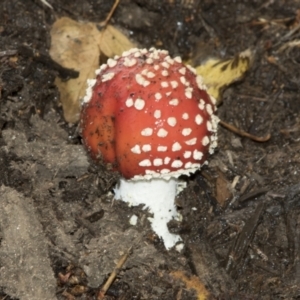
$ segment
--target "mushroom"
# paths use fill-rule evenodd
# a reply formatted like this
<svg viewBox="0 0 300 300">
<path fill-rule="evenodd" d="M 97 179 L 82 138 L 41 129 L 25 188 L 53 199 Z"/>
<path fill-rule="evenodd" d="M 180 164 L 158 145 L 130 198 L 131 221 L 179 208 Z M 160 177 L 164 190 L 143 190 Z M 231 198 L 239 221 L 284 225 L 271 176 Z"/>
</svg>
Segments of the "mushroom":
<svg viewBox="0 0 300 300">
<path fill-rule="evenodd" d="M 180 183 L 178 177 L 184 174 L 189 175 L 198 170 L 202 165 L 207 164 L 207 155 L 213 153 L 217 145 L 217 129 L 218 119 L 215 114 L 216 110 L 215 99 L 209 96 L 201 78 L 191 66 L 183 64 L 180 57 L 171 58 L 167 50 L 148 49 L 132 49 L 123 53 L 121 57 L 110 59 L 96 71 L 96 79 L 89 80 L 87 92 L 83 101 L 80 125 L 84 144 L 92 158 L 96 161 L 103 161 L 111 168 L 120 172 L 122 176 L 120 182 L 114 190 L 116 199 L 120 199 L 132 205 L 144 204 L 153 214 L 151 221 L 152 228 L 157 235 L 162 238 L 167 249 L 172 247 L 181 240 L 180 236 L 169 232 L 167 224 L 171 219 L 179 217 L 174 202 Z"/>
</svg>

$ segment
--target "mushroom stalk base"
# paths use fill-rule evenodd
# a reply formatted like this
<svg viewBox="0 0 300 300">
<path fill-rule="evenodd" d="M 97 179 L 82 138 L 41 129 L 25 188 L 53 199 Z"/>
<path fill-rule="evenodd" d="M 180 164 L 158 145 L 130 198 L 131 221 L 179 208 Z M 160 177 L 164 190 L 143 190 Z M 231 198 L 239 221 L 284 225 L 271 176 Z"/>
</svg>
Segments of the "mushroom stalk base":
<svg viewBox="0 0 300 300">
<path fill-rule="evenodd" d="M 180 236 L 169 232 L 167 225 L 168 222 L 173 219 L 178 219 L 179 215 L 176 209 L 174 202 L 178 186 L 178 181 L 175 177 L 168 180 L 157 178 L 149 180 L 126 180 L 122 178 L 118 186 L 114 190 L 116 199 L 122 200 L 130 205 L 135 206 L 142 204 L 146 205 L 144 209 L 148 208 L 151 213 L 153 213 L 153 217 L 149 219 L 153 230 L 163 241 L 166 248 L 169 249 L 181 240 Z"/>
</svg>

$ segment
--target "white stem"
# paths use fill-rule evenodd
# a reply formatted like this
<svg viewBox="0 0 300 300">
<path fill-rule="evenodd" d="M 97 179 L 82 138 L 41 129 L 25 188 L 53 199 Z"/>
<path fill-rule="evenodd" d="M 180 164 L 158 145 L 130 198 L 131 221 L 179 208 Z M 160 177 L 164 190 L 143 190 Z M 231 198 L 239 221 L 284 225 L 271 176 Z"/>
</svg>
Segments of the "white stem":
<svg viewBox="0 0 300 300">
<path fill-rule="evenodd" d="M 168 180 L 160 178 L 156 178 L 149 180 L 126 180 L 122 178 L 118 186 L 114 190 L 116 199 L 122 200 L 130 205 L 135 206 L 142 204 L 153 214 L 153 218 L 149 218 L 153 230 L 157 235 L 163 239 L 166 248 L 169 249 L 181 240 L 180 236 L 169 232 L 167 225 L 168 222 L 173 219 L 177 219 L 179 215 L 176 209 L 174 201 L 177 191 L 178 185 L 178 181 L 175 177 Z"/>
</svg>

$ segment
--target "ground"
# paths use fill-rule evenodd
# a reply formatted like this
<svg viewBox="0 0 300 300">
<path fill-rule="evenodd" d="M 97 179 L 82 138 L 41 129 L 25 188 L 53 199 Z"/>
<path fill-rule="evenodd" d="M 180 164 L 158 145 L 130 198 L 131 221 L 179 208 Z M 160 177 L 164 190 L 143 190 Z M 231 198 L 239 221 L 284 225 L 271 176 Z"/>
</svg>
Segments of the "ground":
<svg viewBox="0 0 300 300">
<path fill-rule="evenodd" d="M 67 16 L 76 20 L 100 22 L 105 19 L 114 1 L 91 0 L 83 1 L 48 0 L 53 10 L 38 0 L 2 0 L 0 8 L 0 94 L 0 292 L 0 299 L 96 299 L 99 289 L 104 283 L 120 258 L 133 246 L 126 263 L 107 293 L 106 299 L 186 299 L 270 299 L 299 299 L 300 295 L 300 174 L 300 95 L 299 6 L 296 0 L 259 1 L 231 0 L 176 1 L 122 0 L 110 21 L 141 46 L 165 48 L 173 55 L 180 55 L 199 64 L 209 56 L 229 58 L 249 47 L 255 54 L 253 65 L 243 80 L 227 88 L 223 94 L 223 104 L 219 107 L 218 115 L 221 119 L 257 136 L 272 135 L 268 141 L 260 143 L 237 135 L 220 126 L 218 151 L 209 159 L 209 165 L 187 180 L 187 188 L 175 199 L 183 217 L 182 223 L 170 224 L 170 229 L 181 234 L 186 246 L 180 253 L 175 250 L 167 251 L 152 232 L 147 218 L 149 214 L 140 207 L 130 208 L 125 204 L 114 200 L 111 190 L 117 179 L 102 167 L 93 165 L 83 148 L 76 124 L 69 124 L 64 120 L 58 91 L 53 81 L 60 71 L 48 57 L 51 25 L 58 17 Z M 137 226 L 130 225 L 129 220 L 133 214 L 138 216 Z M 209 293 L 195 291 L 203 283 Z M 195 280 L 185 285 L 184 275 Z"/>
</svg>

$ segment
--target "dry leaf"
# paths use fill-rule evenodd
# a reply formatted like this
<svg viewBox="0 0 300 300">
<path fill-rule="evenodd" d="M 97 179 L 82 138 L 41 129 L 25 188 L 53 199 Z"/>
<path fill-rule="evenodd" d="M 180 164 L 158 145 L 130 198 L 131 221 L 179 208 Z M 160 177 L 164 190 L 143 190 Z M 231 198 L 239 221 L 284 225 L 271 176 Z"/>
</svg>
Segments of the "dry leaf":
<svg viewBox="0 0 300 300">
<path fill-rule="evenodd" d="M 208 291 L 205 286 L 197 276 L 193 275 L 188 277 L 181 271 L 174 271 L 170 273 L 170 275 L 179 280 L 185 284 L 187 289 L 194 289 L 197 295 L 197 300 L 204 300 L 208 299 L 210 293 Z"/>
<path fill-rule="evenodd" d="M 249 49 L 242 52 L 235 56 L 234 58 L 225 60 L 215 59 L 209 59 L 203 64 L 197 67 L 196 68 L 197 74 L 202 76 L 204 82 L 208 89 L 209 94 L 213 96 L 217 100 L 217 104 L 221 104 L 220 96 L 222 89 L 234 82 L 240 80 L 244 76 L 246 72 L 250 67 L 253 60 L 253 54 Z"/>
<path fill-rule="evenodd" d="M 227 200 L 232 197 L 232 193 L 230 189 L 230 182 L 228 182 L 226 178 L 222 172 L 218 172 L 218 176 L 216 180 L 216 198 L 219 204 L 220 204 L 223 208 L 226 203 Z"/>
<path fill-rule="evenodd" d="M 51 30 L 51 42 L 50 55 L 53 59 L 64 67 L 74 69 L 80 72 L 79 78 L 64 81 L 57 77 L 55 82 L 59 89 L 65 118 L 67 122 L 73 123 L 77 122 L 79 118 L 80 106 L 82 99 L 85 95 L 87 78 L 95 78 L 95 70 L 99 68 L 100 55 L 102 51 L 108 57 L 112 57 L 132 48 L 135 47 L 124 35 L 112 26 L 108 25 L 105 29 L 99 31 L 95 23 L 80 23 L 66 17 L 63 17 L 55 22 Z"/>
<path fill-rule="evenodd" d="M 125 35 L 124 35 L 114 27 L 110 25 L 108 25 L 104 31 L 102 33 L 102 38 L 100 46 L 101 51 L 108 57 L 112 57 L 116 55 L 120 55 L 125 51 L 136 47 L 136 45 L 132 44 Z"/>
<path fill-rule="evenodd" d="M 96 36 L 100 33 L 92 23 L 80 23 L 65 17 L 55 22 L 51 30 L 51 41 L 50 56 L 58 63 L 67 68 L 72 68 L 80 72 L 79 78 L 71 79 L 67 81 L 63 81 L 59 78 L 56 78 L 56 83 L 59 89 L 62 104 L 66 121 L 73 123 L 77 121 L 79 117 L 80 99 L 84 96 L 86 87 L 86 79 L 94 77 L 94 70 L 98 68 L 99 60 L 99 47 L 96 40 Z"/>
</svg>

